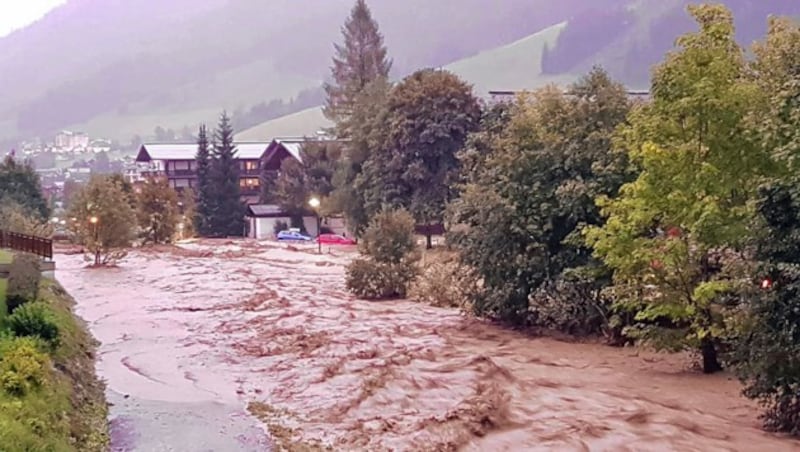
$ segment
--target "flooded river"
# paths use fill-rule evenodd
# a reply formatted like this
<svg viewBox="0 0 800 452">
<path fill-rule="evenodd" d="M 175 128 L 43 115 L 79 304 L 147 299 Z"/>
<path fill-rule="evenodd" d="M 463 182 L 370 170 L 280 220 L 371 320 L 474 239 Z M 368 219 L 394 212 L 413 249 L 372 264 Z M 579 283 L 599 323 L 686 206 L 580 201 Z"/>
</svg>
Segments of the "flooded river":
<svg viewBox="0 0 800 452">
<path fill-rule="evenodd" d="M 117 268 L 88 270 L 80 255 L 58 255 L 56 277 L 77 300 L 79 312 L 101 343 L 98 371 L 108 384 L 115 451 L 269 451 L 268 429 L 277 444 L 290 439 L 331 445 L 334 450 L 446 451 L 451 450 L 668 451 L 800 451 L 800 443 L 763 433 L 758 427 L 756 406 L 739 395 L 739 383 L 725 375 L 705 376 L 688 371 L 686 358 L 527 337 L 461 316 L 458 312 L 406 302 L 371 303 L 352 299 L 343 288 L 344 266 L 350 257 L 340 252 L 324 256 L 271 244 L 217 242 L 133 253 Z M 248 404 L 264 423 L 247 413 Z"/>
</svg>

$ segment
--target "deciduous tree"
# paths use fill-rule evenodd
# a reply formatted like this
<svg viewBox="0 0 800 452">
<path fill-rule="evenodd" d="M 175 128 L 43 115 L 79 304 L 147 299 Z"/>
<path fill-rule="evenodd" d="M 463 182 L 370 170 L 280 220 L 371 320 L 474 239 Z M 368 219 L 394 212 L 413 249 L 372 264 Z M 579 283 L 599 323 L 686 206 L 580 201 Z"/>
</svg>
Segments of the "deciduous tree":
<svg viewBox="0 0 800 452">
<path fill-rule="evenodd" d="M 155 244 L 170 243 L 174 240 L 179 219 L 178 204 L 178 194 L 169 184 L 166 178 L 158 177 L 146 180 L 137 196 L 137 217 L 141 235 L 145 244 L 150 243 Z"/>
<path fill-rule="evenodd" d="M 128 197 L 121 185 L 109 176 L 93 176 L 89 182 L 76 195 L 69 213 L 70 220 L 69 228 L 76 243 L 84 246 L 95 266 L 110 264 L 124 257 L 135 236 L 136 214 L 128 202 Z"/>
<path fill-rule="evenodd" d="M 754 105 L 760 104 L 759 92 L 744 78 L 745 62 L 742 50 L 735 41 L 732 16 L 724 6 L 690 6 L 690 11 L 699 25 L 699 32 L 684 35 L 678 41 L 679 49 L 655 70 L 651 103 L 630 116 L 631 126 L 621 135 L 631 159 L 642 171 L 636 180 L 623 186 L 617 199 L 601 198 L 597 201 L 607 218 L 605 226 L 588 229 L 587 236 L 598 257 L 614 270 L 613 294 L 620 308 L 637 310 L 637 324 L 628 330 L 629 334 L 660 349 L 693 349 L 702 352 L 704 372 L 714 372 L 721 368 L 717 353 L 718 343 L 724 329 L 722 297 L 730 288 L 730 282 L 724 274 L 724 251 L 738 247 L 747 236 L 755 190 L 763 175 L 770 173 L 771 160 L 748 131 L 746 120 Z"/>
<path fill-rule="evenodd" d="M 49 218 L 50 210 L 47 202 L 42 193 L 40 180 L 33 167 L 29 162 L 19 163 L 9 154 L 0 165 L 0 200 L 9 200 L 21 206 L 37 216 L 40 220 L 45 221 Z"/>
</svg>

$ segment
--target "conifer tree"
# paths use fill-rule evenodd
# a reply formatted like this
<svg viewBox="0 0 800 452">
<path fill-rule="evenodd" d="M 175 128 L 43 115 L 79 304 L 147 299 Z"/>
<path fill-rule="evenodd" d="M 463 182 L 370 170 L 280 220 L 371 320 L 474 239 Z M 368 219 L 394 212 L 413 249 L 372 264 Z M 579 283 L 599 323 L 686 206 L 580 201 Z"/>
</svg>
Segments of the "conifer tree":
<svg viewBox="0 0 800 452">
<path fill-rule="evenodd" d="M 210 216 L 210 226 L 211 234 L 215 236 L 239 236 L 243 234 L 244 222 L 244 209 L 240 198 L 239 163 L 236 159 L 236 150 L 233 142 L 234 134 L 230 119 L 227 113 L 223 111 L 215 135 L 215 140 L 209 176 L 209 189 L 213 196 L 213 210 Z"/>
<path fill-rule="evenodd" d="M 214 209 L 213 204 L 214 199 L 211 193 L 209 177 L 211 161 L 211 158 L 206 125 L 201 125 L 199 129 L 198 138 L 198 150 L 196 156 L 197 176 L 197 205 L 196 212 L 194 216 L 194 223 L 196 231 L 201 235 L 205 236 L 210 234 L 210 221 L 211 215 Z"/>
<path fill-rule="evenodd" d="M 388 78 L 392 63 L 387 57 L 387 51 L 377 23 L 373 18 L 369 8 L 364 0 L 357 0 L 347 20 L 342 28 L 343 44 L 335 44 L 335 54 L 331 69 L 332 81 L 324 86 L 327 96 L 326 106 L 324 110 L 326 116 L 336 123 L 337 132 L 340 138 L 349 138 L 350 128 L 349 121 L 356 97 L 367 85 L 378 79 Z"/>
</svg>

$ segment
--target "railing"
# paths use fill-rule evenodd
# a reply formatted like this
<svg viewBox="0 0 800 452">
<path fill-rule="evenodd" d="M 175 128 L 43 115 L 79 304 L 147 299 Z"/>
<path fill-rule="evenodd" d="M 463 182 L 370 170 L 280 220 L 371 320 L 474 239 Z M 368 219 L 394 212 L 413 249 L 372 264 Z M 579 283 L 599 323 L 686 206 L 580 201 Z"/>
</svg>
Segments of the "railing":
<svg viewBox="0 0 800 452">
<path fill-rule="evenodd" d="M 169 169 L 164 173 L 169 177 L 181 176 L 185 176 L 196 177 L 197 175 L 197 171 L 195 170 L 183 169 L 178 170 L 176 169 Z"/>
<path fill-rule="evenodd" d="M 44 238 L 6 231 L 0 230 L 0 247 L 11 249 L 17 251 L 31 253 L 47 259 L 52 260 L 53 256 L 53 251 L 52 240 Z"/>
</svg>

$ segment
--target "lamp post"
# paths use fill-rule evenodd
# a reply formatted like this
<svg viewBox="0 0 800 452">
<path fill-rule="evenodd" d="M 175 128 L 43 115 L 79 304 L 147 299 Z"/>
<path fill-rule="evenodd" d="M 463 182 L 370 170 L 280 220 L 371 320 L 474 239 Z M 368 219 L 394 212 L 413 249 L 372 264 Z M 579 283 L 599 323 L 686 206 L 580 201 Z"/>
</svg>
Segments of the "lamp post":
<svg viewBox="0 0 800 452">
<path fill-rule="evenodd" d="M 321 203 L 318 197 L 314 196 L 309 200 L 309 204 L 314 211 L 316 217 L 317 229 L 317 234 L 318 250 L 319 254 L 322 254 L 322 248 L 320 239 L 321 219 L 320 221 L 319 208 Z"/>
<path fill-rule="evenodd" d="M 93 216 L 88 220 L 93 226 L 93 243 L 95 250 L 95 266 L 99 265 L 99 257 L 100 255 L 99 250 L 100 250 L 98 242 L 99 237 L 98 228 L 98 224 L 99 220 L 97 216 Z"/>
</svg>

